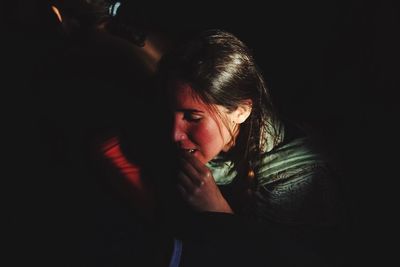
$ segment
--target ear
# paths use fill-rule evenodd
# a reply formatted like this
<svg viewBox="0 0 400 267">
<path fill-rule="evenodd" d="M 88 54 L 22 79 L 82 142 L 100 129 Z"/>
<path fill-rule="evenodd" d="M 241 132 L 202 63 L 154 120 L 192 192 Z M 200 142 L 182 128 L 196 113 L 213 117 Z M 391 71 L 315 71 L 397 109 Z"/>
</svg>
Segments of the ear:
<svg viewBox="0 0 400 267">
<path fill-rule="evenodd" d="M 239 124 L 243 123 L 250 115 L 252 110 L 252 101 L 251 99 L 247 99 L 232 113 L 233 117 L 232 120 L 234 123 Z"/>
</svg>

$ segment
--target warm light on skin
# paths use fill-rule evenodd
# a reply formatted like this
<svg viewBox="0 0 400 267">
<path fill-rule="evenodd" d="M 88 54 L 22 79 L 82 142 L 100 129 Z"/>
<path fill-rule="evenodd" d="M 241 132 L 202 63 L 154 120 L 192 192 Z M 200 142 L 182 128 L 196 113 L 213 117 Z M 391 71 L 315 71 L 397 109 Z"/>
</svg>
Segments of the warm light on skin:
<svg viewBox="0 0 400 267">
<path fill-rule="evenodd" d="M 100 144 L 100 150 L 103 156 L 112 167 L 120 174 L 112 177 L 117 180 L 113 181 L 116 185 L 124 184 L 121 193 L 133 201 L 133 203 L 138 203 L 137 210 L 149 219 L 152 220 L 154 217 L 153 210 L 154 212 L 154 196 L 151 188 L 143 182 L 145 179 L 141 171 L 143 167 L 139 164 L 128 160 L 123 153 L 121 149 L 118 137 L 114 136 Z"/>
<path fill-rule="evenodd" d="M 122 152 L 119 144 L 119 140 L 115 137 L 113 137 L 102 144 L 101 150 L 103 154 L 121 173 L 129 182 L 134 188 L 141 192 L 145 189 L 141 179 L 142 178 L 139 166 L 132 163 L 127 160 L 124 156 Z"/>
<path fill-rule="evenodd" d="M 199 98 L 195 97 L 193 90 L 189 84 L 177 81 L 173 85 L 173 98 L 171 102 L 171 108 L 174 113 L 172 140 L 176 143 L 177 147 L 183 151 L 188 151 L 204 164 L 211 160 L 222 151 L 226 152 L 233 146 L 235 137 L 238 133 L 239 127 L 237 122 L 240 116 L 240 109 L 230 112 L 222 106 L 214 104 L 212 109 Z"/>
<path fill-rule="evenodd" d="M 157 67 L 157 64 L 161 57 L 161 51 L 158 50 L 153 44 L 153 43 L 146 40 L 145 45 L 144 47 L 138 49 L 140 49 L 142 53 L 142 55 L 141 55 L 147 67 L 151 72 L 155 72 Z"/>
<path fill-rule="evenodd" d="M 158 63 L 161 58 L 163 51 L 162 47 L 161 47 L 164 41 L 156 34 L 149 32 L 147 35 L 145 42 L 143 47 L 135 46 L 134 47 L 133 51 L 139 58 L 143 63 L 148 72 L 154 74 L 156 71 Z"/>
<path fill-rule="evenodd" d="M 51 7 L 53 11 L 56 15 L 59 21 L 62 23 L 62 18 L 60 13 L 57 7 L 53 6 L 51 6 Z"/>
</svg>

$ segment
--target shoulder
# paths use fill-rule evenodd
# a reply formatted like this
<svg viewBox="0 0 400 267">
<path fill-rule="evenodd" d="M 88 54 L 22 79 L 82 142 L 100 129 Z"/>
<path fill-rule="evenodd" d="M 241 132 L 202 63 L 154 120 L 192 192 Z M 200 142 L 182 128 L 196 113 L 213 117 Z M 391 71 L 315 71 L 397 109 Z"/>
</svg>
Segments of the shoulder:
<svg viewBox="0 0 400 267">
<path fill-rule="evenodd" d="M 328 164 L 327 160 L 324 157 L 313 145 L 307 137 L 301 137 L 282 144 L 270 151 L 263 154 L 257 164 L 257 174 L 260 184 L 264 185 L 296 176 L 296 177 L 325 169 Z"/>
<path fill-rule="evenodd" d="M 338 216 L 339 198 L 337 180 L 337 173 L 332 166 L 307 138 L 297 138 L 272 150 L 268 153 L 265 153 L 260 161 L 256 174 L 259 181 L 259 187 L 255 194 L 256 200 L 256 207 L 258 215 L 276 221 L 292 224 L 334 224 Z"/>
</svg>

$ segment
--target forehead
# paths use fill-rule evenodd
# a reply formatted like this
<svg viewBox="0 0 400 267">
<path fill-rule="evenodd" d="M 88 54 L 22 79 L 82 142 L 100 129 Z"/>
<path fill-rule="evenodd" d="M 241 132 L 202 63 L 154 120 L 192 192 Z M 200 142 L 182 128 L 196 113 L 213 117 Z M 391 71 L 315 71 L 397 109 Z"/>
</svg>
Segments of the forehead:
<svg viewBox="0 0 400 267">
<path fill-rule="evenodd" d="M 171 96 L 172 96 L 173 109 L 178 110 L 199 111 L 205 114 L 208 114 L 216 119 L 224 114 L 228 113 L 227 109 L 221 105 L 209 104 L 203 101 L 199 95 L 194 91 L 190 84 L 181 81 L 177 81 L 172 84 L 172 92 Z"/>
<path fill-rule="evenodd" d="M 179 108 L 183 108 L 188 107 L 186 108 L 200 107 L 204 110 L 208 105 L 204 103 L 200 97 L 199 96 L 188 83 L 183 82 L 179 81 L 177 81 L 171 84 L 172 90 L 173 104 Z"/>
</svg>

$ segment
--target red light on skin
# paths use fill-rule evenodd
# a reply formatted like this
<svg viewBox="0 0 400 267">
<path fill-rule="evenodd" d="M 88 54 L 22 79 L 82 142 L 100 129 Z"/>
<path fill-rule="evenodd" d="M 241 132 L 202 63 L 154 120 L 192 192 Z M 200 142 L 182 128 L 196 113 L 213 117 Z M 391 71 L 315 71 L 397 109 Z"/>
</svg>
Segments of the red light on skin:
<svg viewBox="0 0 400 267">
<path fill-rule="evenodd" d="M 123 154 L 120 147 L 118 137 L 113 137 L 106 141 L 102 146 L 102 150 L 104 155 L 121 173 L 130 183 L 134 187 L 141 191 L 145 189 L 141 180 L 141 174 L 139 165 L 134 165 L 133 163 L 129 162 Z"/>
<path fill-rule="evenodd" d="M 123 183 L 122 194 L 128 197 L 128 200 L 132 200 L 135 207 L 149 220 L 154 220 L 155 202 L 154 195 L 151 187 L 144 183 L 143 182 L 143 177 L 140 166 L 129 161 L 122 152 L 120 146 L 118 137 L 112 137 L 101 144 L 100 148 L 103 155 L 117 172 L 119 175 L 111 179 L 122 179 L 121 178 L 128 183 Z M 116 180 L 117 185 L 120 181 Z"/>
</svg>

